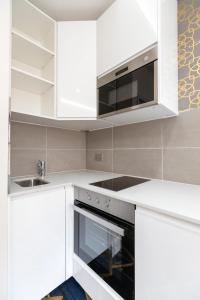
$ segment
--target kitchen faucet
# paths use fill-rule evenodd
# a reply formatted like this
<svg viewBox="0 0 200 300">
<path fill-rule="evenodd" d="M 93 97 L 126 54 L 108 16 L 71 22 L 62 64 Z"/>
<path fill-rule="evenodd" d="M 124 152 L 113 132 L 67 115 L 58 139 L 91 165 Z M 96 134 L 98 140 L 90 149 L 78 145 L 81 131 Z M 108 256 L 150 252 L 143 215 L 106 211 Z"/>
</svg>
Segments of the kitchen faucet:
<svg viewBox="0 0 200 300">
<path fill-rule="evenodd" d="M 39 176 L 43 178 L 45 177 L 46 173 L 46 164 L 44 160 L 39 160 L 37 164 L 37 168 Z"/>
</svg>

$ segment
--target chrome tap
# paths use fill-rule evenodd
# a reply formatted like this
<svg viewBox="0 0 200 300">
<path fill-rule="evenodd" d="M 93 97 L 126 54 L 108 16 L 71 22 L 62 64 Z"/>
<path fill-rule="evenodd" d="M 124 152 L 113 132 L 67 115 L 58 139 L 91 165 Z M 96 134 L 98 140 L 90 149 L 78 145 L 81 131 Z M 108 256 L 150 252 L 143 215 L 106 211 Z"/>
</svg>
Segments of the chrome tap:
<svg viewBox="0 0 200 300">
<path fill-rule="evenodd" d="M 43 178 L 45 177 L 46 173 L 46 165 L 45 161 L 41 160 L 39 160 L 37 164 L 37 168 L 39 176 Z"/>
</svg>

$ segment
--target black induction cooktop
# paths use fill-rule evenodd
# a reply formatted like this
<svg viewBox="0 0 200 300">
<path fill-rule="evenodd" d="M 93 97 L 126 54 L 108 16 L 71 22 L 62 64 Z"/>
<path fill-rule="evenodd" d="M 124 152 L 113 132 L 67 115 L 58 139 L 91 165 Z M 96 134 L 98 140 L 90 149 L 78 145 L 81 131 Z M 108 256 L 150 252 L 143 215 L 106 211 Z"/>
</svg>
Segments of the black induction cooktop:
<svg viewBox="0 0 200 300">
<path fill-rule="evenodd" d="M 135 177 L 125 176 L 121 176 L 123 177 L 119 177 L 107 180 L 91 183 L 91 185 L 114 191 L 119 191 L 136 185 L 149 181 L 148 179 L 139 178 Z"/>
</svg>

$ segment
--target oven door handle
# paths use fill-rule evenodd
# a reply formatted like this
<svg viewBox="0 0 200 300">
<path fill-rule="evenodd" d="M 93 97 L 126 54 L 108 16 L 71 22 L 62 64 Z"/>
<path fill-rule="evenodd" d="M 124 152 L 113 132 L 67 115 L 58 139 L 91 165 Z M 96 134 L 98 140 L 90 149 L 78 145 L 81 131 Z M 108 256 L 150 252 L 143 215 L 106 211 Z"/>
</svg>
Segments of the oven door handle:
<svg viewBox="0 0 200 300">
<path fill-rule="evenodd" d="M 74 211 L 75 211 L 80 214 L 84 216 L 101 225 L 115 233 L 121 236 L 124 236 L 124 229 L 104 219 L 99 217 L 96 215 L 92 213 L 87 211 L 87 210 L 80 208 L 74 205 Z"/>
</svg>

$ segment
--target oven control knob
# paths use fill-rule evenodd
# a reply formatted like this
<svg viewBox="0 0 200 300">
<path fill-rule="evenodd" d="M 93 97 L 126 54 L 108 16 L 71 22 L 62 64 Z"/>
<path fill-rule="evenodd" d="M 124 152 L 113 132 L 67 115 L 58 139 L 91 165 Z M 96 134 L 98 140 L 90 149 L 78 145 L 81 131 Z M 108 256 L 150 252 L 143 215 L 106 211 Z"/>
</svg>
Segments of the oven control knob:
<svg viewBox="0 0 200 300">
<path fill-rule="evenodd" d="M 100 204 L 100 201 L 97 197 L 95 201 L 96 201 L 96 204 Z"/>
<path fill-rule="evenodd" d="M 107 201 L 106 199 L 105 206 L 107 208 L 111 207 L 110 206 L 110 202 L 111 200 L 109 198 Z"/>
<path fill-rule="evenodd" d="M 87 197 L 90 202 L 91 200 L 91 196 L 88 192 L 87 194 Z"/>
</svg>

